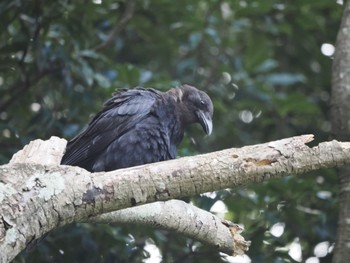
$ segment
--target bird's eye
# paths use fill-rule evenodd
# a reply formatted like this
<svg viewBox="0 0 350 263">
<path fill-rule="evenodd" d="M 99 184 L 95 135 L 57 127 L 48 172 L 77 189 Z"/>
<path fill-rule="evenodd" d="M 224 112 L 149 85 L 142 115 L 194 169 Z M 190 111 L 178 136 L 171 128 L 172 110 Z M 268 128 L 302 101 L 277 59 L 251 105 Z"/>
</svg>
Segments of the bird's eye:
<svg viewBox="0 0 350 263">
<path fill-rule="evenodd" d="M 205 105 L 205 102 L 202 100 L 200 101 L 201 105 Z"/>
</svg>

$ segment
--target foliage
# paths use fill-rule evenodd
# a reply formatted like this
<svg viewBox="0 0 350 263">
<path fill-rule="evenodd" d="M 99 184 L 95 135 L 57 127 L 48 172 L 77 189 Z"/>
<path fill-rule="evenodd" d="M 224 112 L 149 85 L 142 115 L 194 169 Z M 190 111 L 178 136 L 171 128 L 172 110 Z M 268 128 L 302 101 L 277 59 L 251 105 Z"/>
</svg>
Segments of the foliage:
<svg viewBox="0 0 350 263">
<path fill-rule="evenodd" d="M 267 141 L 305 133 L 315 133 L 317 140 L 327 140 L 330 129 L 328 118 L 331 59 L 320 52 L 322 43 L 334 43 L 343 7 L 334 1 L 322 0 L 316 2 L 302 1 L 221 1 L 217 0 L 179 1 L 113 1 L 109 0 L 77 1 L 45 1 L 3 0 L 0 4 L 0 66 L 0 144 L 1 150 L 0 163 L 6 163 L 11 155 L 31 140 L 55 135 L 69 139 L 76 135 L 114 90 L 139 85 L 166 90 L 181 83 L 192 84 L 208 92 L 215 103 L 214 132 L 211 137 L 203 137 L 199 127 L 190 130 L 179 152 L 181 156 Z M 305 178 L 289 178 L 244 188 L 221 191 L 214 195 L 192 198 L 195 204 L 209 210 L 217 200 L 223 200 L 228 209 L 227 218 L 245 225 L 245 236 L 254 241 L 248 255 L 253 262 L 293 262 L 298 258 L 288 255 L 292 244 L 301 243 L 303 260 L 314 255 L 314 246 L 324 241 L 334 242 L 336 220 L 337 196 L 334 171 L 320 171 Z M 225 260 L 221 255 L 187 238 L 162 231 L 132 226 L 115 227 L 105 225 L 97 226 L 78 224 L 53 233 L 27 257 L 28 262 L 139 262 L 147 257 L 146 244 L 154 243 L 160 250 L 164 262 L 219 262 Z M 277 237 L 271 234 L 271 228 L 278 223 L 284 227 L 283 235 Z M 117 37 L 108 45 L 101 48 L 100 44 L 106 42 L 110 33 L 118 26 Z M 330 262 L 327 252 L 320 262 Z M 125 23 L 120 22 L 128 16 L 133 16 Z"/>
</svg>

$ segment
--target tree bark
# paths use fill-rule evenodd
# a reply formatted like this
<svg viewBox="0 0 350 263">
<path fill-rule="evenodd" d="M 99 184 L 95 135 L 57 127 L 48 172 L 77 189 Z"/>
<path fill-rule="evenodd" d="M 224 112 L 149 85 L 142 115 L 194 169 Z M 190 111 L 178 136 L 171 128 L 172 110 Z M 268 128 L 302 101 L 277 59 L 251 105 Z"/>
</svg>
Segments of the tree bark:
<svg viewBox="0 0 350 263">
<path fill-rule="evenodd" d="M 336 49 L 333 63 L 332 78 L 332 99 L 331 112 L 332 130 L 336 139 L 350 141 L 350 2 L 347 0 L 341 24 L 336 41 Z M 349 222 L 350 214 L 350 167 L 346 166 L 338 169 L 339 193 L 339 212 L 337 236 L 333 259 L 332 263 L 345 263 L 349 261 L 350 255 L 350 226 Z"/>
<path fill-rule="evenodd" d="M 350 143 L 342 143 L 335 141 L 322 143 L 315 147 L 310 148 L 304 144 L 313 140 L 313 135 L 304 135 L 263 144 L 243 147 L 239 149 L 234 148 L 202 155 L 113 171 L 106 173 L 91 173 L 78 167 L 52 165 L 52 161 L 47 161 L 50 150 L 54 152 L 58 146 L 54 143 L 47 143 L 49 150 L 42 151 L 48 147 L 33 146 L 25 148 L 22 153 L 27 158 L 21 158 L 21 152 L 8 164 L 0 167 L 0 262 L 7 262 L 11 260 L 33 240 L 39 238 L 52 229 L 74 222 L 85 222 L 95 216 L 129 207 L 157 201 L 163 201 L 183 197 L 197 195 L 205 192 L 234 187 L 254 182 L 259 182 L 292 174 L 303 174 L 310 171 L 322 168 L 339 167 L 350 163 Z M 239 234 L 241 230 L 226 222 L 221 222 L 229 227 L 232 235 L 231 252 L 238 253 L 236 244 L 240 244 L 245 250 L 248 245 Z M 203 231 L 200 227 L 197 231 Z"/>
<path fill-rule="evenodd" d="M 179 200 L 172 200 L 164 202 L 158 202 L 137 206 L 139 207 L 128 208 L 113 212 L 103 214 L 96 217 L 91 218 L 86 222 L 101 223 L 130 224 L 140 224 L 171 231 L 184 235 L 218 249 L 220 251 L 234 256 L 244 254 L 248 249 L 250 242 L 245 240 L 240 234 L 243 230 L 242 227 L 226 220 L 221 219 L 207 211 L 203 210 Z"/>
</svg>

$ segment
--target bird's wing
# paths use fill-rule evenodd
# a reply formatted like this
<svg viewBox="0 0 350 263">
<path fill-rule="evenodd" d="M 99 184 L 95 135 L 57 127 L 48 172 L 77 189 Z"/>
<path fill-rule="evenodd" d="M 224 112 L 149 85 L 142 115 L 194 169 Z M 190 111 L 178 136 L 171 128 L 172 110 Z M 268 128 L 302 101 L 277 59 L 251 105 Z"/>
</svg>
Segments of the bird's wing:
<svg viewBox="0 0 350 263">
<path fill-rule="evenodd" d="M 66 149 L 66 152 L 62 159 L 61 164 L 76 165 L 89 169 L 89 165 L 91 165 L 93 161 L 110 143 L 118 138 L 134 127 L 138 123 L 149 114 L 153 106 L 160 94 L 158 91 L 151 89 L 136 88 L 138 89 L 124 90 L 117 93 L 105 103 L 103 110 L 94 117 L 85 130 L 69 142 Z"/>
</svg>

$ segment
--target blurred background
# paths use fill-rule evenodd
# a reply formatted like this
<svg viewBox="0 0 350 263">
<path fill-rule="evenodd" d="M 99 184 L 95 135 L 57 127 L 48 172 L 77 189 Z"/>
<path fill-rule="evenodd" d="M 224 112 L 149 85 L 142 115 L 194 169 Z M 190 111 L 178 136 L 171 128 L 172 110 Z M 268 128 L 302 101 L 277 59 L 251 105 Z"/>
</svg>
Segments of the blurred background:
<svg viewBox="0 0 350 263">
<path fill-rule="evenodd" d="M 47 139 L 53 135 L 70 139 L 79 132 L 116 89 L 139 86 L 150 87 L 165 91 L 186 82 L 208 92 L 214 103 L 214 131 L 211 137 L 205 137 L 199 126 L 192 127 L 187 133 L 179 151 L 179 156 L 191 155 L 264 142 L 302 134 L 315 133 L 316 142 L 330 139 L 329 109 L 332 55 L 343 8 L 342 1 L 330 0 L 308 1 L 299 0 L 289 1 L 201 0 L 115 1 L 107 0 L 55 1 L 33 0 L 1 0 L 0 6 L 0 164 L 7 163 L 13 154 L 30 141 L 38 138 Z M 164 231 L 129 225 L 122 226 L 75 224 L 53 232 L 32 253 L 19 255 L 14 262 L 160 262 L 305 262 L 309 263 L 330 262 L 336 233 L 337 211 L 337 183 L 335 170 L 321 170 L 301 177 L 290 177 L 233 189 L 228 189 L 187 199 L 197 206 L 218 214 L 245 227 L 244 237 L 253 244 L 245 257 L 229 257 L 188 238 Z"/>
</svg>

